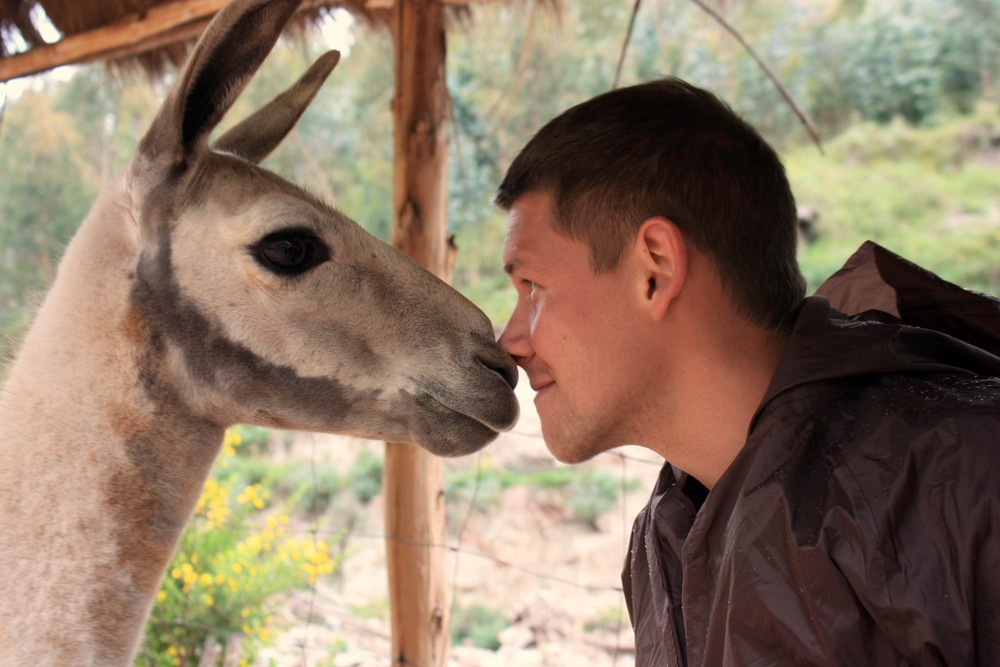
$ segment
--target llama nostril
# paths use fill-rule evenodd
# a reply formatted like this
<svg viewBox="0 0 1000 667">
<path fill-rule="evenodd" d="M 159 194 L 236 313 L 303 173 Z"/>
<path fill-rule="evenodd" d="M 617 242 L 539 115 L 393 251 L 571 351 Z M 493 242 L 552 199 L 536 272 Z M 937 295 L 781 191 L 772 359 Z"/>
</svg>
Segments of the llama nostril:
<svg viewBox="0 0 1000 667">
<path fill-rule="evenodd" d="M 477 344 L 473 354 L 473 359 L 489 370 L 498 374 L 512 389 L 516 388 L 518 380 L 518 368 L 514 360 L 498 343 L 494 337 L 474 331 L 472 335 Z"/>
<path fill-rule="evenodd" d="M 501 376 L 504 380 L 512 389 L 516 388 L 518 380 L 518 370 L 511 357 L 504 352 L 501 352 L 491 358 L 481 355 L 477 359 L 483 366 Z"/>
</svg>

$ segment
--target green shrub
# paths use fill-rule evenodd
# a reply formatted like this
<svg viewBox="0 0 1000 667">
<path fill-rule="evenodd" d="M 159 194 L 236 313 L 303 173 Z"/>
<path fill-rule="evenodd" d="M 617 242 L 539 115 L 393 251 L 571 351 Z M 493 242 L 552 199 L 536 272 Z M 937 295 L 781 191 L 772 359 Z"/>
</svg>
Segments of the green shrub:
<svg viewBox="0 0 1000 667">
<path fill-rule="evenodd" d="M 483 605 L 474 604 L 466 608 L 456 607 L 451 618 L 451 635 L 453 644 L 471 643 L 472 645 L 491 650 L 496 650 L 501 646 L 497 635 L 509 625 L 504 616 L 499 612 Z"/>
<path fill-rule="evenodd" d="M 329 509 L 337 495 L 343 491 L 345 482 L 337 472 L 330 465 L 315 463 L 294 466 L 290 470 L 284 482 L 295 500 L 295 504 L 310 516 L 315 517 L 325 513 Z"/>
<path fill-rule="evenodd" d="M 168 667 L 199 664 L 201 650 L 213 639 L 223 646 L 231 634 L 243 634 L 242 659 L 251 662 L 256 652 L 274 635 L 271 615 L 282 594 L 315 583 L 320 576 L 332 573 L 337 564 L 325 542 L 287 535 L 288 515 L 267 511 L 271 493 L 261 483 L 245 484 L 222 463 L 232 463 L 241 436 L 227 431 L 221 460 L 201 494 L 192 522 L 185 531 L 159 591 L 146 630 L 144 642 L 134 663 L 137 667 Z"/>
<path fill-rule="evenodd" d="M 449 497 L 470 497 L 476 491 L 476 505 L 481 508 L 498 502 L 503 490 L 515 486 L 526 486 L 557 491 L 568 500 L 569 507 L 576 518 L 596 528 L 596 518 L 615 505 L 623 489 L 622 477 L 608 470 L 594 470 L 563 466 L 534 471 L 503 470 L 491 467 L 487 461 L 478 470 L 447 473 L 445 477 L 445 491 Z M 624 491 L 634 490 L 638 485 L 638 480 L 624 482 Z"/>
<path fill-rule="evenodd" d="M 241 424 L 233 427 L 232 431 L 241 436 L 242 442 L 241 453 L 250 456 L 264 455 L 270 452 L 272 442 L 279 439 L 287 445 L 291 443 L 291 433 L 277 431 L 271 428 Z"/>
<path fill-rule="evenodd" d="M 615 606 L 607 608 L 596 615 L 584 621 L 583 628 L 586 633 L 607 632 L 616 633 L 624 628 L 628 628 L 630 622 L 628 618 L 627 613 L 619 604 Z"/>
<path fill-rule="evenodd" d="M 997 170 L 985 156 L 990 139 L 1000 128 L 996 105 L 982 105 L 975 115 L 943 120 L 933 127 L 914 128 L 901 123 L 879 126 L 872 124 L 858 125 L 827 144 L 827 156 L 820 155 L 813 149 L 798 149 L 784 156 L 797 201 L 819 210 L 818 241 L 800 248 L 800 264 L 812 291 L 833 272 L 866 240 L 872 240 L 961 286 L 994 294 L 1000 293 L 1000 194 L 996 189 Z"/>
<path fill-rule="evenodd" d="M 358 455 L 349 471 L 350 485 L 351 490 L 362 504 L 366 504 L 379 495 L 382 491 L 383 470 L 384 466 L 383 458 L 370 449 L 364 448 L 359 451 Z"/>
<path fill-rule="evenodd" d="M 570 485 L 570 507 L 576 517 L 596 529 L 596 521 L 599 516 L 613 507 L 622 491 L 622 479 L 607 471 L 603 470 L 587 471 Z"/>
</svg>

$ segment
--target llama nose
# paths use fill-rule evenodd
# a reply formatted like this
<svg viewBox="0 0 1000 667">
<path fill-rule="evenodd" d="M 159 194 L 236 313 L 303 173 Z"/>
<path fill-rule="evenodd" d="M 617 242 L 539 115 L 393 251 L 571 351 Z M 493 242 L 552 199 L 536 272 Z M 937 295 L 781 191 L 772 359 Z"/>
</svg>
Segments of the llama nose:
<svg viewBox="0 0 1000 667">
<path fill-rule="evenodd" d="M 477 355 L 476 360 L 487 369 L 498 374 L 509 385 L 512 390 L 516 387 L 518 380 L 518 370 L 512 358 L 496 344 L 492 344 L 487 352 L 484 350 Z"/>
</svg>

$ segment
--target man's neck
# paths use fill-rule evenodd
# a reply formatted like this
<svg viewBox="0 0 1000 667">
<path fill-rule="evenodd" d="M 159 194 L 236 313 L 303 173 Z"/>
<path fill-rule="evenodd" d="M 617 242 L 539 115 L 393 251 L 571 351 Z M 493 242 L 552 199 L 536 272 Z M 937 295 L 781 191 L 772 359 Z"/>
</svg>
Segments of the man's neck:
<svg viewBox="0 0 1000 667">
<path fill-rule="evenodd" d="M 774 374 L 787 341 L 787 336 L 764 331 L 738 318 L 721 317 L 715 322 L 709 320 L 687 332 L 687 345 L 674 350 L 674 371 L 670 378 L 671 390 L 667 392 L 671 403 L 657 432 L 666 436 L 654 440 L 657 451 L 673 464 L 697 479 L 711 490 L 745 445 L 751 421 L 762 400 Z"/>
</svg>

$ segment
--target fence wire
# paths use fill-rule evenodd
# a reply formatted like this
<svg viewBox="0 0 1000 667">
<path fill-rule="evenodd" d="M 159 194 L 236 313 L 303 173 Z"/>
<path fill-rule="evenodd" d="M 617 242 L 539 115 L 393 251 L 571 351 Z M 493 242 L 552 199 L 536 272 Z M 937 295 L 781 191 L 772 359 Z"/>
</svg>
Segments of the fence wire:
<svg viewBox="0 0 1000 667">
<path fill-rule="evenodd" d="M 618 601 L 614 624 L 614 644 L 600 644 L 599 649 L 610 656 L 609 667 L 618 667 L 620 659 L 633 651 L 630 645 L 622 643 L 622 634 L 628 624 L 621 584 L 581 583 L 540 567 L 467 546 L 463 541 L 476 512 L 488 513 L 481 499 L 481 485 L 486 473 L 481 452 L 476 457 L 470 492 L 451 538 L 441 543 L 419 542 L 388 535 L 380 531 L 350 530 L 322 526 L 322 514 L 314 515 L 305 529 L 287 531 L 290 537 L 308 537 L 314 548 L 321 541 L 340 540 L 383 543 L 390 541 L 416 548 L 445 551 L 452 556 L 450 617 L 454 620 L 462 594 L 459 589 L 459 573 L 462 565 L 469 559 L 484 561 L 493 572 L 508 571 L 518 572 L 542 584 L 551 584 L 563 589 L 587 593 L 612 593 L 617 595 Z M 370 663 L 336 663 L 331 656 L 318 660 L 310 656 L 314 653 L 323 653 L 330 648 L 322 646 L 312 631 L 316 621 L 318 602 L 333 600 L 320 589 L 321 579 L 311 582 L 305 592 L 306 618 L 285 631 L 290 632 L 298 628 L 303 634 L 296 644 L 299 658 L 294 667 L 325 667 L 329 665 L 366 665 Z M 637 456 L 616 450 L 604 454 L 596 460 L 611 458 L 619 461 L 620 483 L 616 501 L 620 509 L 622 539 L 619 557 L 625 559 L 633 512 L 627 506 L 626 497 L 629 493 L 629 465 L 660 468 L 663 462 L 651 453 L 647 456 Z M 309 480 L 315 489 L 319 486 L 317 443 L 315 436 L 307 435 Z M 366 635 L 388 645 L 388 634 L 357 623 L 350 631 L 352 636 L 344 639 L 359 639 Z M 390 649 L 386 647 L 384 655 L 379 654 L 380 664 L 407 665 L 413 667 L 432 667 L 418 664 L 401 656 L 390 656 Z M 512 434 L 522 439 L 537 440 L 542 448 L 540 435 L 523 431 Z M 227 523 L 227 528 L 251 528 L 248 521 Z M 511 467 L 502 467 L 505 472 L 529 472 Z M 446 500 L 450 506 L 462 499 L 450 497 Z M 618 571 L 607 573 L 607 578 L 617 579 Z M 200 628 L 221 633 L 220 628 Z M 583 475 L 593 467 L 579 470 Z M 642 494 L 648 493 L 649 489 L 642 488 Z"/>
</svg>

